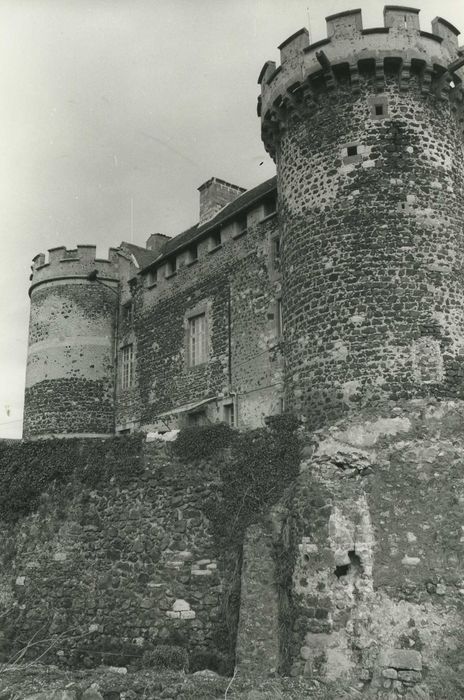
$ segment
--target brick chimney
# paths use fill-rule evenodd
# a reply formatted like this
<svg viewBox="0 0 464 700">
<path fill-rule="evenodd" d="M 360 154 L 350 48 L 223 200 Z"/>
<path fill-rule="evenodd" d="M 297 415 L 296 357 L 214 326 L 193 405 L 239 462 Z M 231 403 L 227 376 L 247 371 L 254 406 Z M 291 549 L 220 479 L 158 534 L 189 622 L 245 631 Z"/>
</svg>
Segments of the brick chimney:
<svg viewBox="0 0 464 700">
<path fill-rule="evenodd" d="M 200 206 L 199 223 L 200 225 L 204 223 L 215 216 L 223 207 L 231 202 L 241 194 L 246 191 L 245 189 L 222 180 L 218 178 L 213 177 L 200 186 L 198 189 L 200 193 Z"/>
<path fill-rule="evenodd" d="M 160 233 L 155 233 L 150 235 L 146 242 L 146 249 L 154 252 L 160 254 L 164 246 L 170 237 Z"/>
</svg>

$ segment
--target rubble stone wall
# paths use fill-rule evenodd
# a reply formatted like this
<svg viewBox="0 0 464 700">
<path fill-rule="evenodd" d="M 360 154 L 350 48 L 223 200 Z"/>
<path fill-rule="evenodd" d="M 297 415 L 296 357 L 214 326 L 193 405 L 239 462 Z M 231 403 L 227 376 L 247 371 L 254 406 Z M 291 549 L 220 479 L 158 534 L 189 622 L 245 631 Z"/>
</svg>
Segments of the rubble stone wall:
<svg viewBox="0 0 464 700">
<path fill-rule="evenodd" d="M 141 472 L 120 480 L 115 477 L 100 485 L 84 487 L 80 481 L 57 487 L 46 485 L 37 512 L 1 526 L 1 546 L 0 603 L 2 610 L 2 654 L 5 659 L 34 639 L 33 656 L 47 648 L 46 660 L 66 666 L 126 665 L 141 662 L 144 654 L 160 644 L 177 645 L 188 649 L 193 667 L 197 663 L 226 670 L 231 661 L 228 655 L 233 646 L 224 628 L 228 595 L 234 582 L 235 551 L 223 552 L 218 547 L 204 507 L 217 485 L 217 469 L 209 463 L 185 465 L 166 455 L 165 449 L 154 443 L 144 447 Z M 82 445 L 92 462 L 92 440 Z M 9 449 L 20 450 L 22 445 L 13 445 L 2 452 L 2 459 L 7 459 Z"/>
</svg>

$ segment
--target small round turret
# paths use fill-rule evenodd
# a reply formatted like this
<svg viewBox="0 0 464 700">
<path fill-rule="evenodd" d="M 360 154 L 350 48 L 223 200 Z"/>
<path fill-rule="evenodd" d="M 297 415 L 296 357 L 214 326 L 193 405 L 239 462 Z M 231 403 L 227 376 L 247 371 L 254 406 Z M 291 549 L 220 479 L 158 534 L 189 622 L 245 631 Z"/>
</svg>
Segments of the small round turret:
<svg viewBox="0 0 464 700">
<path fill-rule="evenodd" d="M 328 38 L 309 46 L 307 30 L 300 30 L 281 45 L 281 66 L 268 61 L 260 74 L 261 93 L 258 109 L 262 117 L 262 135 L 266 147 L 276 161 L 282 238 L 281 258 L 287 398 L 289 409 L 307 414 L 315 426 L 358 406 L 390 399 L 427 396 L 464 397 L 464 288 L 461 269 L 464 252 L 463 127 L 462 58 L 457 39 L 459 32 L 447 21 L 437 17 L 432 24 L 432 33 L 420 31 L 418 9 L 387 5 L 384 12 L 384 28 L 363 29 L 360 9 L 327 17 Z"/>
<path fill-rule="evenodd" d="M 76 250 L 67 250 L 63 247 L 50 249 L 48 263 L 42 253 L 34 258 L 30 292 L 31 304 L 25 401 L 24 434 L 26 438 L 55 435 L 81 435 L 96 436 L 112 434 L 114 430 L 114 358 L 116 323 L 118 303 L 119 256 L 115 249 L 110 249 L 109 260 L 96 259 L 96 246 L 78 246 Z"/>
</svg>

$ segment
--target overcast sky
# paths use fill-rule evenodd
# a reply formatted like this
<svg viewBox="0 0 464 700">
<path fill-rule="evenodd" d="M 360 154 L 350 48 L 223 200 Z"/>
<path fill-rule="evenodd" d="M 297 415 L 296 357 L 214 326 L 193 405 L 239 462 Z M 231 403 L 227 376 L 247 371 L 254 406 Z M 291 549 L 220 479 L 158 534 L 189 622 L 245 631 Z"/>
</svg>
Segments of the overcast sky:
<svg viewBox="0 0 464 700">
<path fill-rule="evenodd" d="M 277 44 L 309 22 L 313 42 L 326 36 L 324 16 L 362 5 L 364 26 L 383 26 L 383 3 L 378 0 L 220 0 L 0 0 L 0 129 L 2 148 L 0 163 L 0 203 L 4 260 L 0 283 L 0 437 L 17 437 L 21 430 L 29 306 L 27 292 L 31 260 L 34 255 L 57 245 L 97 244 L 99 254 L 131 237 L 131 198 L 133 202 L 133 241 L 141 246 L 153 231 L 174 235 L 198 221 L 198 186 L 214 175 L 249 189 L 274 174 L 274 167 L 261 146 L 259 121 L 256 115 L 257 77 L 267 59 L 278 61 Z M 438 14 L 464 30 L 464 8 L 458 0 L 406 2 L 421 9 L 421 27 L 429 32 L 431 19 Z"/>
</svg>

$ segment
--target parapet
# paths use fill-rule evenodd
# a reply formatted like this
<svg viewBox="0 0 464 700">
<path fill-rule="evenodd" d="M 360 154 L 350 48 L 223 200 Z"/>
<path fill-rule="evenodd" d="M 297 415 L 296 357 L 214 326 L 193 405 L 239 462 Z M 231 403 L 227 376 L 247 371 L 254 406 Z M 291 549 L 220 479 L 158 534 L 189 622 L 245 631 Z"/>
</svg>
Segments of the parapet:
<svg viewBox="0 0 464 700">
<path fill-rule="evenodd" d="M 361 9 L 356 9 L 338 13 L 327 17 L 327 37 L 310 45 L 308 31 L 304 28 L 293 34 L 279 46 L 281 63 L 278 67 L 273 61 L 266 62 L 259 76 L 258 82 L 261 86 L 261 95 L 258 99 L 258 114 L 262 116 L 264 144 L 273 156 L 272 130 L 279 119 L 279 111 L 300 101 L 303 93 L 306 99 L 318 94 L 323 89 L 333 89 L 341 82 L 354 88 L 358 86 L 360 72 L 369 66 L 379 84 L 379 92 L 384 78 L 385 62 L 391 67 L 396 64 L 400 79 L 404 78 L 404 87 L 411 72 L 420 74 L 424 91 L 434 91 L 445 98 L 453 89 L 461 95 L 464 59 L 458 45 L 459 31 L 445 19 L 437 16 L 432 23 L 431 32 L 420 30 L 419 9 L 402 6 L 387 5 L 384 9 L 384 26 L 364 29 Z"/>
<path fill-rule="evenodd" d="M 109 248 L 108 259 L 96 258 L 96 246 L 90 245 L 79 245 L 74 249 L 66 249 L 66 247 L 56 247 L 48 250 L 48 258 L 43 252 L 33 257 L 32 272 L 30 277 L 31 283 L 29 294 L 38 286 L 46 282 L 69 279 L 86 279 L 90 273 L 97 271 L 97 277 L 103 281 L 119 282 L 119 251 L 115 248 Z"/>
</svg>

